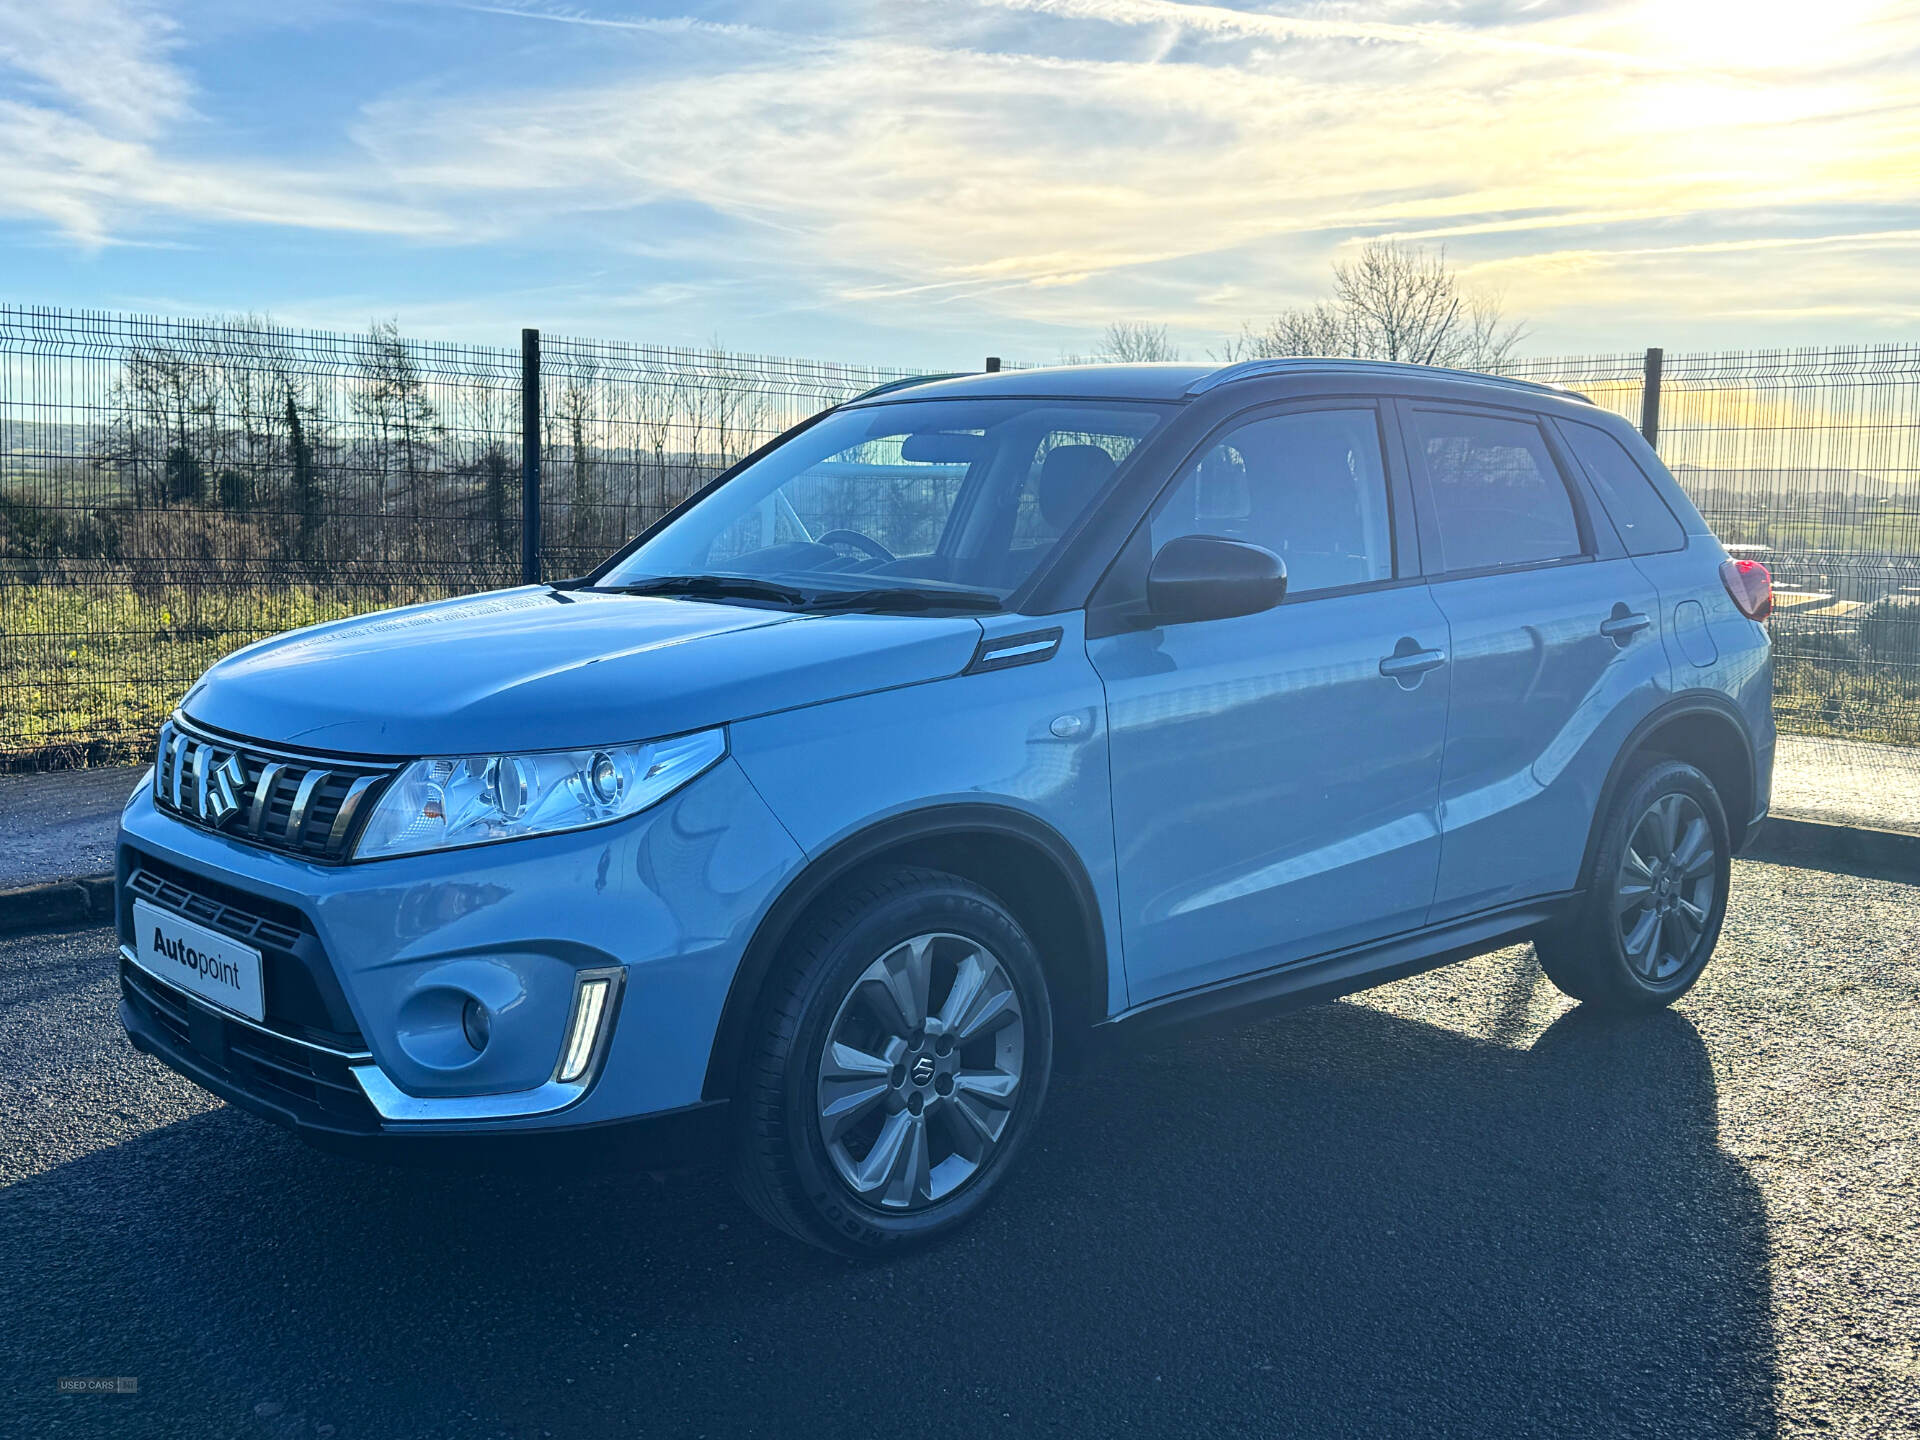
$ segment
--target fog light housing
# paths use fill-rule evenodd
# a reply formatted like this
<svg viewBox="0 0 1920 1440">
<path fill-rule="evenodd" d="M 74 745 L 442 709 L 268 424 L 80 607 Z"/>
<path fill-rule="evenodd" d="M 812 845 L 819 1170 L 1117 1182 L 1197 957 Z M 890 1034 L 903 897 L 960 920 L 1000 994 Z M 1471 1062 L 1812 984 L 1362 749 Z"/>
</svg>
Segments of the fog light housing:
<svg viewBox="0 0 1920 1440">
<path fill-rule="evenodd" d="M 578 1083 L 588 1075 L 603 1049 L 603 1041 L 611 1026 L 617 987 L 624 971 L 581 972 L 577 980 L 574 1000 L 554 1079 L 563 1084 Z"/>
<path fill-rule="evenodd" d="M 486 1006 L 476 999 L 468 998 L 462 1009 L 462 1029 L 468 1043 L 477 1052 L 484 1051 L 490 1039 L 491 1016 Z"/>
</svg>

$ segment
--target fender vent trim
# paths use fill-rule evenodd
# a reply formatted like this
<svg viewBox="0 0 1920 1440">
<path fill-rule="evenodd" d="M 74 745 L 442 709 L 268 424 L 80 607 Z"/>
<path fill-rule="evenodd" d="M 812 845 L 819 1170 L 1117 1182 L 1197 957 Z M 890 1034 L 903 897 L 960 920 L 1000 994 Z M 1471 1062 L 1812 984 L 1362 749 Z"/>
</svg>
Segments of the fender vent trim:
<svg viewBox="0 0 1920 1440">
<path fill-rule="evenodd" d="M 983 638 L 963 674 L 973 674 L 1044 662 L 1052 658 L 1058 652 L 1064 633 L 1061 627 L 1056 627 L 1010 635 Z"/>
</svg>

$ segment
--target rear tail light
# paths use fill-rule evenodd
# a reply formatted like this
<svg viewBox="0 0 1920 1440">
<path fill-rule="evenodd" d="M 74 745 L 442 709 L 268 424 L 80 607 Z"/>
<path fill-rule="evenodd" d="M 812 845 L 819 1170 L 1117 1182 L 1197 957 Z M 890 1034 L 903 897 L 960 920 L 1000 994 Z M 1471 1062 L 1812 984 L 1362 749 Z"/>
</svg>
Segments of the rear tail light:
<svg viewBox="0 0 1920 1440">
<path fill-rule="evenodd" d="M 1720 565 L 1720 574 L 1728 593 L 1739 610 L 1750 619 L 1761 621 L 1766 619 L 1773 607 L 1772 577 L 1764 564 L 1750 559 L 1729 559 Z"/>
</svg>

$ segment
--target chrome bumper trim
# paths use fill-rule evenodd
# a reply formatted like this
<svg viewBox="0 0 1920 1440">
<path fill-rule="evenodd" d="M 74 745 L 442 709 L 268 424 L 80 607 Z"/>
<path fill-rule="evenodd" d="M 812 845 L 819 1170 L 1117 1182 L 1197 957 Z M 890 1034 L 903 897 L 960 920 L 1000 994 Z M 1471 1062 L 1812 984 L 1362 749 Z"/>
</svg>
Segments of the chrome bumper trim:
<svg viewBox="0 0 1920 1440">
<path fill-rule="evenodd" d="M 569 1085 L 551 1081 L 529 1090 L 504 1094 L 449 1097 L 417 1097 L 400 1090 L 380 1069 L 369 1051 L 347 1052 L 309 1042 L 265 1026 L 237 1013 L 185 992 L 181 992 L 140 964 L 131 946 L 120 944 L 118 953 L 143 976 L 228 1021 L 279 1042 L 347 1063 L 350 1074 L 382 1120 L 396 1123 L 509 1119 L 549 1113 L 569 1106 L 584 1095 L 593 1074 Z"/>
<path fill-rule="evenodd" d="M 514 1119 L 551 1113 L 569 1106 L 586 1094 L 587 1082 L 565 1084 L 550 1080 L 530 1090 L 489 1095 L 418 1097 L 400 1090 L 377 1065 L 371 1062 L 352 1066 L 350 1071 L 382 1120 L 397 1123 L 467 1122 Z"/>
<path fill-rule="evenodd" d="M 118 948 L 122 958 L 147 978 L 227 1021 L 258 1033 L 278 1042 L 322 1055 L 357 1066 L 371 1061 L 371 1051 L 349 1052 L 314 1043 L 258 1023 L 247 1017 L 199 996 L 181 990 L 140 963 L 132 947 L 122 942 Z"/>
<path fill-rule="evenodd" d="M 592 1063 L 578 1081 L 564 1082 L 553 1079 L 527 1090 L 492 1094 L 421 1097 L 403 1091 L 382 1070 L 369 1051 L 347 1052 L 309 1042 L 257 1023 L 247 1017 L 177 989 L 141 965 L 131 947 L 123 943 L 118 946 L 121 957 L 148 979 L 231 1022 L 280 1042 L 345 1062 L 353 1078 L 382 1121 L 398 1125 L 509 1120 L 552 1113 L 574 1104 L 585 1095 L 597 1077 L 614 1026 L 625 971 L 582 972 L 584 976 L 610 975 L 615 979 L 614 998 L 603 1012 Z"/>
<path fill-rule="evenodd" d="M 569 1011 L 569 1030 L 576 1023 L 583 983 L 592 980 L 611 981 L 612 993 L 600 1013 L 597 1033 L 593 1036 L 590 1064 L 576 1080 L 563 1081 L 554 1076 L 539 1085 L 525 1090 L 487 1094 L 420 1097 L 401 1090 L 373 1061 L 352 1065 L 350 1072 L 383 1122 L 398 1124 L 509 1120 L 548 1114 L 568 1107 L 583 1097 L 597 1079 L 615 1028 L 626 977 L 623 967 L 577 971 L 574 1002 Z M 566 1053 L 566 1037 L 563 1033 L 562 1056 Z"/>
</svg>

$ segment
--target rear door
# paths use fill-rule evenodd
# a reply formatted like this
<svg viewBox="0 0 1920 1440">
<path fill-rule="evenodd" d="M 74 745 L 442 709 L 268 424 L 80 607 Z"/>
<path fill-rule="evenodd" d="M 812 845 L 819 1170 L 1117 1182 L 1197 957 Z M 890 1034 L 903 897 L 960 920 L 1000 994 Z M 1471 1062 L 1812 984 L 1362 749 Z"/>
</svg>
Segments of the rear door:
<svg viewBox="0 0 1920 1440">
<path fill-rule="evenodd" d="M 1583 490 L 1539 417 L 1521 411 L 1402 400 L 1398 405 L 1415 481 L 1416 502 L 1432 594 L 1448 622 L 1452 655 L 1452 693 L 1440 787 L 1441 859 L 1430 921 L 1436 922 L 1574 887 L 1605 776 L 1631 728 L 1667 692 L 1671 677 L 1658 629 L 1659 596 L 1603 519 L 1597 526 Z"/>
<path fill-rule="evenodd" d="M 1395 520 L 1411 509 L 1401 477 L 1390 486 L 1382 452 L 1382 410 L 1369 400 L 1255 412 L 1216 431 L 1169 487 L 1094 598 L 1087 651 L 1107 690 L 1117 869 L 1130 997 L 1137 1003 L 1418 926 L 1431 901 L 1438 860 L 1437 800 L 1449 681 L 1444 621 L 1418 575 L 1410 525 L 1397 545 Z M 1147 558 L 1170 538 L 1206 533 L 1263 545 L 1284 557 L 1290 577 L 1285 603 L 1262 614 L 1158 626 L 1141 612 Z"/>
<path fill-rule="evenodd" d="M 1553 430 L 1582 472 L 1588 488 L 1637 566 L 1659 593 L 1662 609 L 1660 633 L 1666 641 L 1670 666 L 1676 669 L 1706 669 L 1717 659 L 1717 650 L 1707 626 L 1706 612 L 1697 594 L 1703 574 L 1717 580 L 1717 565 L 1687 556 L 1688 538 L 1684 528 L 1632 454 L 1603 427 L 1559 417 Z M 1676 677 L 1682 686 L 1688 679 Z"/>
</svg>

